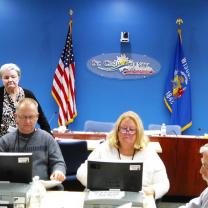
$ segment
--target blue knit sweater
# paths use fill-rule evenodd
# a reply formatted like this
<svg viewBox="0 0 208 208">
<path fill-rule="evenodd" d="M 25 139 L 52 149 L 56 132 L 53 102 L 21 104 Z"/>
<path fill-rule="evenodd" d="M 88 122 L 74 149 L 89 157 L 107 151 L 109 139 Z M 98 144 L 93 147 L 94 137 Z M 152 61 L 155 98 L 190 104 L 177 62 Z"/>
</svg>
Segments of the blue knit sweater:
<svg viewBox="0 0 208 208">
<path fill-rule="evenodd" d="M 66 167 L 61 151 L 57 142 L 49 133 L 45 131 L 40 129 L 36 129 L 33 134 L 27 135 L 23 135 L 17 131 L 9 133 L 1 137 L 0 142 L 0 152 L 32 152 L 33 154 L 32 159 L 33 157 L 33 168 L 32 170 L 33 176 L 37 175 L 41 178 L 39 179 L 48 180 L 52 172 L 56 170 L 62 171 L 65 175 L 66 171 Z"/>
</svg>

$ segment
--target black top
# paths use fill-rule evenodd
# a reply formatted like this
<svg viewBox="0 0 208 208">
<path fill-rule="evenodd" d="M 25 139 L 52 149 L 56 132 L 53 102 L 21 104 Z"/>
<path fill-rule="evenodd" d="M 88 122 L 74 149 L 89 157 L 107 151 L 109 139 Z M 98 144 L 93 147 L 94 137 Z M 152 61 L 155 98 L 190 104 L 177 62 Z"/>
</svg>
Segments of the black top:
<svg viewBox="0 0 208 208">
<path fill-rule="evenodd" d="M 44 114 L 39 102 L 38 101 L 33 93 L 29 90 L 22 88 L 25 94 L 25 97 L 28 98 L 33 98 L 38 103 L 38 107 L 39 117 L 37 122 L 40 126 L 40 128 L 50 133 L 51 133 L 50 125 L 49 124 Z M 4 87 L 0 87 L 0 124 L 2 124 L 2 120 L 3 106 L 4 91 Z"/>
</svg>

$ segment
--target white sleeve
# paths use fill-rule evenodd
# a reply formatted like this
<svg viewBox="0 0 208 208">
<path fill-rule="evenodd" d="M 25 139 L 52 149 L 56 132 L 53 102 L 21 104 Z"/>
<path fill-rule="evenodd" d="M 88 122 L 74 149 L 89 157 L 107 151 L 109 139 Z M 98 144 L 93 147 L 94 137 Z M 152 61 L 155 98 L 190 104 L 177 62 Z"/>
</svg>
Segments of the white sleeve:
<svg viewBox="0 0 208 208">
<path fill-rule="evenodd" d="M 195 198 L 194 198 L 188 202 L 188 203 L 184 205 L 179 207 L 180 208 L 207 208 L 208 202 L 207 203 L 208 197 L 208 188 L 206 188 L 200 195 L 199 197 Z"/>
<path fill-rule="evenodd" d="M 87 185 L 87 159 L 84 164 L 83 162 L 79 168 L 78 168 L 76 176 L 79 181 L 80 181 L 82 185 L 86 187 Z"/>
<path fill-rule="evenodd" d="M 181 208 L 201 208 L 201 201 L 200 197 L 198 197 L 193 199 L 191 201 L 185 205 L 178 207 Z"/>
<path fill-rule="evenodd" d="M 100 152 L 100 148 L 96 148 L 93 152 L 89 153 L 91 154 L 89 155 L 87 160 L 83 163 L 81 165 L 78 169 L 77 172 L 76 176 L 78 180 L 82 183 L 82 185 L 86 187 L 87 185 L 87 161 L 90 160 L 99 160 L 101 159 Z"/>
<path fill-rule="evenodd" d="M 160 169 L 156 170 L 154 175 L 153 178 L 153 188 L 155 191 L 155 199 L 158 199 L 165 195 L 168 191 L 170 187 L 169 180 L 167 176 L 167 174 L 165 168 Z"/>
<path fill-rule="evenodd" d="M 155 151 L 152 155 L 152 161 L 155 161 L 152 163 L 151 161 L 151 165 L 152 164 L 150 168 L 153 168 L 154 170 L 153 174 L 152 175 L 152 186 L 155 191 L 155 199 L 158 199 L 165 195 L 168 191 L 170 187 L 170 185 L 166 170 L 165 166 L 163 162 L 160 158 L 158 154 Z"/>
</svg>

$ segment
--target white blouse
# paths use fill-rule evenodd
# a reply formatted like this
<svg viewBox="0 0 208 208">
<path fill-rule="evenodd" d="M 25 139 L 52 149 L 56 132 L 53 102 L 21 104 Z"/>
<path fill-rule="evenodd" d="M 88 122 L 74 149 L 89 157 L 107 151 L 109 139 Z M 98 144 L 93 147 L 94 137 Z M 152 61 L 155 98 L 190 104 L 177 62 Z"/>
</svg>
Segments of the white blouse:
<svg viewBox="0 0 208 208">
<path fill-rule="evenodd" d="M 156 152 L 156 151 L 151 148 L 147 146 L 145 149 L 140 151 L 136 152 L 133 158 L 133 161 L 143 162 L 143 180 L 142 184 L 144 188 L 146 186 L 154 188 L 155 193 L 155 199 L 161 198 L 164 195 L 168 192 L 170 184 L 167 176 L 166 169 L 162 161 Z M 123 160 L 132 160 L 132 156 L 125 156 L 121 154 L 119 158 L 119 153 L 117 149 L 114 147 L 110 146 L 108 139 L 107 141 L 101 144 L 89 155 L 88 160 L 92 160 L 97 161 L 97 160 L 108 161 L 116 161 L 120 160 L 120 158 Z M 77 171 L 77 178 L 85 187 L 87 184 L 87 161 L 84 162 L 86 163 L 81 164 Z"/>
</svg>

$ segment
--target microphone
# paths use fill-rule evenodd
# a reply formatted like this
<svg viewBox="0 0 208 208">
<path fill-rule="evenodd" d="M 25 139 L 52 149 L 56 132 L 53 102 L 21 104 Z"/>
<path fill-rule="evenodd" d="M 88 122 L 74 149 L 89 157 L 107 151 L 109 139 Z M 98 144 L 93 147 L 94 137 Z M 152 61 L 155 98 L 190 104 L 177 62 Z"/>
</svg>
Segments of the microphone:
<svg viewBox="0 0 208 208">
<path fill-rule="evenodd" d="M 200 137 L 207 139 L 208 139 L 208 136 L 207 129 L 205 129 L 200 127 L 197 129 L 200 133 L 200 134 L 198 138 L 202 138 Z"/>
<path fill-rule="evenodd" d="M 196 130 L 201 131 L 204 129 L 200 127 Z"/>
<path fill-rule="evenodd" d="M 199 128 L 197 129 L 199 133 L 199 135 L 204 135 L 204 134 L 206 131 L 207 130 L 201 127 L 197 127 Z"/>
<path fill-rule="evenodd" d="M 56 111 L 54 112 L 53 112 L 49 120 L 49 126 L 57 113 Z"/>
</svg>

